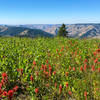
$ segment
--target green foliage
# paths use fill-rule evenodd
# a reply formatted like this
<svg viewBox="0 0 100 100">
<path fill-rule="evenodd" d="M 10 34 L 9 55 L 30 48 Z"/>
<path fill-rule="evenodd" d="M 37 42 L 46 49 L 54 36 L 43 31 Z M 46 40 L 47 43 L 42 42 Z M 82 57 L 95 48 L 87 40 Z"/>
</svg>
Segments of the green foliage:
<svg viewBox="0 0 100 100">
<path fill-rule="evenodd" d="M 83 95 L 86 90 L 87 94 L 87 100 L 99 100 L 100 98 L 100 73 L 98 69 L 99 67 L 100 69 L 100 52 L 97 52 L 98 49 L 100 49 L 100 40 L 96 40 L 96 39 L 92 40 L 88 40 L 84 39 L 83 40 L 73 39 L 69 39 L 61 37 L 53 38 L 38 38 L 34 39 L 30 38 L 14 38 L 16 37 L 8 38 L 2 38 L 4 37 L 0 38 L 0 81 L 2 78 L 1 74 L 5 72 L 8 76 L 8 81 L 5 85 L 3 89 L 7 91 L 10 89 L 12 89 L 15 85 L 19 86 L 19 89 L 16 94 L 18 95 L 23 94 L 27 96 L 28 95 L 34 99 L 37 100 L 71 100 L 69 99 L 76 100 L 85 100 L 86 96 Z M 62 89 L 61 93 L 59 93 L 59 87 L 61 83 Z M 33 77 L 33 81 L 29 80 L 31 75 Z M 38 93 L 35 93 L 35 89 L 39 89 Z M 68 86 L 66 89 L 66 84 L 68 81 Z M 17 99 L 16 95 L 15 96 L 15 100 L 17 100 Z M 81 71 L 81 66 L 83 69 L 83 71 Z M 55 86 L 55 83 L 57 83 L 57 86 Z M 36 64 L 32 63 L 34 61 Z M 21 69 L 23 70 L 21 74 Z M 97 58 L 97 62 L 95 61 Z"/>
<path fill-rule="evenodd" d="M 68 37 L 68 31 L 66 31 L 66 27 L 65 24 L 61 24 L 63 25 L 59 28 L 58 32 L 58 36 Z"/>
</svg>

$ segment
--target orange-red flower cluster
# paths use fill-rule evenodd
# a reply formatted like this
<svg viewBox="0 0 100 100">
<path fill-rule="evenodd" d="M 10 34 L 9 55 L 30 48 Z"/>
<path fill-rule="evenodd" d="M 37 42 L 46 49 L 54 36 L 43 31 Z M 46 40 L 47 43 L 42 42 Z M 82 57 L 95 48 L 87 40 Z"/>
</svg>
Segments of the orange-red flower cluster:
<svg viewBox="0 0 100 100">
<path fill-rule="evenodd" d="M 16 92 L 17 91 L 19 87 L 17 86 L 16 86 L 11 90 L 8 91 L 8 92 L 4 90 L 2 90 L 3 85 L 5 85 L 8 80 L 8 77 L 6 73 L 2 73 L 2 79 L 0 83 L 0 97 L 1 99 L 4 95 L 4 97 L 9 97 L 7 98 L 11 100 L 12 96 L 13 98 L 14 92 Z"/>
</svg>

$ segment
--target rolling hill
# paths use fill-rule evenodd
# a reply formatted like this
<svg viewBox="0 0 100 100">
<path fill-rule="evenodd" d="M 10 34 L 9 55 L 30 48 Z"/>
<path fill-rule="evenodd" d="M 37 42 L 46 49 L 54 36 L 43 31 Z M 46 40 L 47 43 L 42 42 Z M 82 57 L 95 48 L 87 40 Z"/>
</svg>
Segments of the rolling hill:
<svg viewBox="0 0 100 100">
<path fill-rule="evenodd" d="M 36 29 L 32 29 L 21 27 L 12 26 L 8 26 L 4 25 L 3 27 L 1 24 L 0 29 L 0 36 L 14 36 L 27 37 L 35 37 L 39 36 L 44 37 L 52 37 L 53 35 L 49 33 L 42 31 L 44 30 Z"/>
</svg>

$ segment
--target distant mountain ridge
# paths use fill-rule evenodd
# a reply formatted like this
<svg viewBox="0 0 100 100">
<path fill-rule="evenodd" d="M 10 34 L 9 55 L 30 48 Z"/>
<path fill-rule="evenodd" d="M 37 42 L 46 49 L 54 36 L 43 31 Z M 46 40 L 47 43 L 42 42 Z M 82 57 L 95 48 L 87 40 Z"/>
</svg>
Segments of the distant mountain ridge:
<svg viewBox="0 0 100 100">
<path fill-rule="evenodd" d="M 23 27 L 9 26 L 5 25 L 5 26 L 0 25 L 0 36 L 14 36 L 27 37 L 39 37 L 37 36 L 46 37 L 52 37 L 53 35 L 42 30 L 38 29 L 32 29 Z"/>
<path fill-rule="evenodd" d="M 57 35 L 58 30 L 61 25 L 62 24 L 54 24 L 56 25 L 52 24 L 31 24 L 29 25 L 18 25 L 12 26 L 4 25 L 0 25 L 0 36 L 13 36 L 32 37 L 40 36 L 45 37 L 52 37 L 56 35 Z M 86 38 L 84 37 L 88 38 L 90 37 L 91 38 L 100 38 L 100 24 L 96 24 L 90 23 L 88 24 L 66 24 L 66 28 L 69 33 L 70 38 L 71 37 L 80 38 Z"/>
<path fill-rule="evenodd" d="M 100 37 L 100 24 L 88 23 L 90 24 L 66 24 L 66 28 L 69 33 L 69 36 L 74 37 L 82 38 L 87 37 Z M 51 25 L 47 24 L 35 24 L 31 25 L 18 25 L 21 27 L 25 27 L 33 29 L 40 29 L 46 32 L 48 32 L 55 35 L 57 34 L 57 31 L 61 25 L 62 24 L 54 24 L 56 25 L 49 24 Z"/>
<path fill-rule="evenodd" d="M 72 25 L 67 25 L 67 29 L 69 33 L 72 37 L 77 37 L 81 38 L 90 37 L 95 37 L 100 36 L 100 24 L 74 24 Z"/>
</svg>

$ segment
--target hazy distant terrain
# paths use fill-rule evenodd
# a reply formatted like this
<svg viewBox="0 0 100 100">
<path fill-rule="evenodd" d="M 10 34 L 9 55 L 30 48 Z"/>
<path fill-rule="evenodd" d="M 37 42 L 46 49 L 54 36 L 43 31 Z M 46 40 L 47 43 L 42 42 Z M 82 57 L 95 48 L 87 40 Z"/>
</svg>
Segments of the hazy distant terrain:
<svg viewBox="0 0 100 100">
<path fill-rule="evenodd" d="M 68 32 L 72 35 L 70 36 L 83 38 L 86 37 L 96 37 L 100 36 L 100 24 L 77 24 L 73 25 L 68 25 L 67 28 Z"/>
<path fill-rule="evenodd" d="M 34 37 L 38 35 L 43 36 L 50 37 L 56 35 L 58 30 L 61 25 L 62 24 L 54 24 L 56 25 L 52 24 L 33 24 L 31 25 L 17 25 L 13 26 L 1 25 L 0 28 L 0 36 L 6 36 L 4 35 L 9 36 L 16 36 L 14 35 L 23 36 Z M 88 37 L 92 38 L 90 37 L 96 38 L 100 38 L 100 24 L 74 24 L 68 25 L 67 23 L 66 28 L 69 33 L 69 36 L 72 37 L 76 37 L 81 38 Z"/>
<path fill-rule="evenodd" d="M 87 37 L 100 37 L 100 24 L 72 24 L 70 25 L 66 25 L 66 27 L 71 37 L 78 37 L 82 38 Z M 57 31 L 61 25 L 59 24 L 51 25 L 43 24 L 45 25 L 41 24 L 36 24 L 32 25 L 20 25 L 20 27 L 25 27 L 33 29 L 40 29 L 44 31 L 55 35 L 57 32 Z"/>
<path fill-rule="evenodd" d="M 52 37 L 53 35 L 42 30 L 38 29 L 33 29 L 21 27 L 11 26 L 2 26 L 1 24 L 0 29 L 0 36 L 14 36 L 27 37 L 35 37 L 39 36 L 44 37 Z"/>
<path fill-rule="evenodd" d="M 44 31 L 49 33 L 54 34 L 56 33 L 56 29 L 57 29 L 62 25 L 58 24 L 54 24 L 56 25 L 50 24 L 33 24 L 31 25 L 18 25 L 18 27 L 25 27 L 33 29 L 40 29 Z"/>
</svg>

